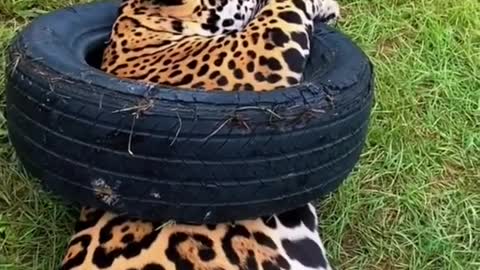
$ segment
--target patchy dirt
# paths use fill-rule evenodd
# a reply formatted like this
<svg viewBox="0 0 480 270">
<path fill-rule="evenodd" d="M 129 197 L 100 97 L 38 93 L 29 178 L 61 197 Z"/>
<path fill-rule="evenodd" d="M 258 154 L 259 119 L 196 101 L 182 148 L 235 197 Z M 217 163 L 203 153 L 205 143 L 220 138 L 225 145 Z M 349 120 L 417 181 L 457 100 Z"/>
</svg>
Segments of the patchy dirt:
<svg viewBox="0 0 480 270">
<path fill-rule="evenodd" d="M 96 198 L 108 205 L 111 206 L 115 205 L 119 200 L 119 196 L 111 186 L 107 184 L 105 180 L 101 178 L 97 178 L 93 180 L 92 179 L 91 184 L 94 190 Z"/>
</svg>

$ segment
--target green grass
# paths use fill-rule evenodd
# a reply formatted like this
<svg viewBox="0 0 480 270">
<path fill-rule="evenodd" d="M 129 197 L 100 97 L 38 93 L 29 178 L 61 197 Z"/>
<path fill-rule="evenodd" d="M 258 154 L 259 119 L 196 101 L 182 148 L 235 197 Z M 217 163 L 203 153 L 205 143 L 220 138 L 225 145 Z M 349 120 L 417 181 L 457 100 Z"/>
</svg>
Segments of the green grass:
<svg viewBox="0 0 480 270">
<path fill-rule="evenodd" d="M 355 40 L 374 62 L 376 74 L 376 103 L 367 144 L 360 164 L 343 187 L 319 206 L 322 233 L 332 262 L 341 269 L 480 269 L 480 11 L 478 0 L 348 0 L 342 1 L 344 18 L 338 26 Z M 0 269 L 54 269 L 61 259 L 76 214 L 39 190 L 39 186 L 22 170 L 8 141 L 4 116 L 0 118 Z M 0 4 L 0 52 L 11 37 L 29 20 L 52 9 L 72 3 L 64 0 L 2 0 Z M 0 73 L 0 80 L 3 86 L 4 76 Z M 4 109 L 3 93 L 0 105 Z M 0 62 L 4 69 L 3 55 Z"/>
</svg>

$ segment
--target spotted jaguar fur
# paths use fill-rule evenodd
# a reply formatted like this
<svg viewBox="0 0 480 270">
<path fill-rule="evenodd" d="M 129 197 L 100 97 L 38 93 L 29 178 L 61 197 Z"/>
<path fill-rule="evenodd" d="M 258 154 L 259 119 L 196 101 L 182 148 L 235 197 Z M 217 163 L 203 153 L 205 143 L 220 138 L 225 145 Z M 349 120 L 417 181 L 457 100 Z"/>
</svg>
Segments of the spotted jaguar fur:
<svg viewBox="0 0 480 270">
<path fill-rule="evenodd" d="M 248 90 L 263 91 L 281 88 L 299 83 L 302 78 L 302 73 L 309 55 L 310 41 L 314 18 L 330 22 L 336 20 L 340 9 L 334 0 L 184 0 L 131 0 L 124 3 L 113 29 L 110 42 L 104 54 L 103 70 L 118 77 L 156 84 L 161 84 L 191 89 Z"/>
<path fill-rule="evenodd" d="M 303 69 L 309 56 L 310 42 L 314 18 L 331 23 L 339 17 L 339 7 L 335 0 L 125 0 L 113 28 L 111 38 L 105 51 L 101 68 L 106 72 L 121 78 L 180 87 L 185 89 L 267 91 L 297 84 L 301 81 Z M 135 219 L 92 208 L 83 208 L 62 264 L 62 269 L 89 270 L 309 270 L 330 269 L 323 244 L 319 236 L 316 212 L 312 204 L 272 216 L 213 225 L 165 224 L 159 222 Z"/>
</svg>

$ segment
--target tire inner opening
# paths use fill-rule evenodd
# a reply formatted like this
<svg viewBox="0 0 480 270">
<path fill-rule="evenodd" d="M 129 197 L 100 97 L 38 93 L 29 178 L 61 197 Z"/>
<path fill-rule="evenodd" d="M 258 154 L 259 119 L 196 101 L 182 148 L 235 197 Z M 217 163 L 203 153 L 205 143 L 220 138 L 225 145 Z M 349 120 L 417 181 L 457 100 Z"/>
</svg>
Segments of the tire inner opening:
<svg viewBox="0 0 480 270">
<path fill-rule="evenodd" d="M 103 55 L 103 52 L 105 48 L 105 46 L 92 46 L 92 48 L 86 51 L 85 61 L 91 66 L 97 69 L 100 69 L 101 67 Z"/>
</svg>

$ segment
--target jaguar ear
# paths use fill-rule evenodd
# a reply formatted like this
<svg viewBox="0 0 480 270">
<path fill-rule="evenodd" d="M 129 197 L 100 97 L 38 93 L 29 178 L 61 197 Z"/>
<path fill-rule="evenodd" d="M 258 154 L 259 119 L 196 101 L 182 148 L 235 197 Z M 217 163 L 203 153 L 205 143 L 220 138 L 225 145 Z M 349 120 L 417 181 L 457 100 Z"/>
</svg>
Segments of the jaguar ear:
<svg viewBox="0 0 480 270">
<path fill-rule="evenodd" d="M 184 0 L 152 0 L 153 4 L 155 4 L 167 6 L 182 5 L 184 4 Z"/>
</svg>

